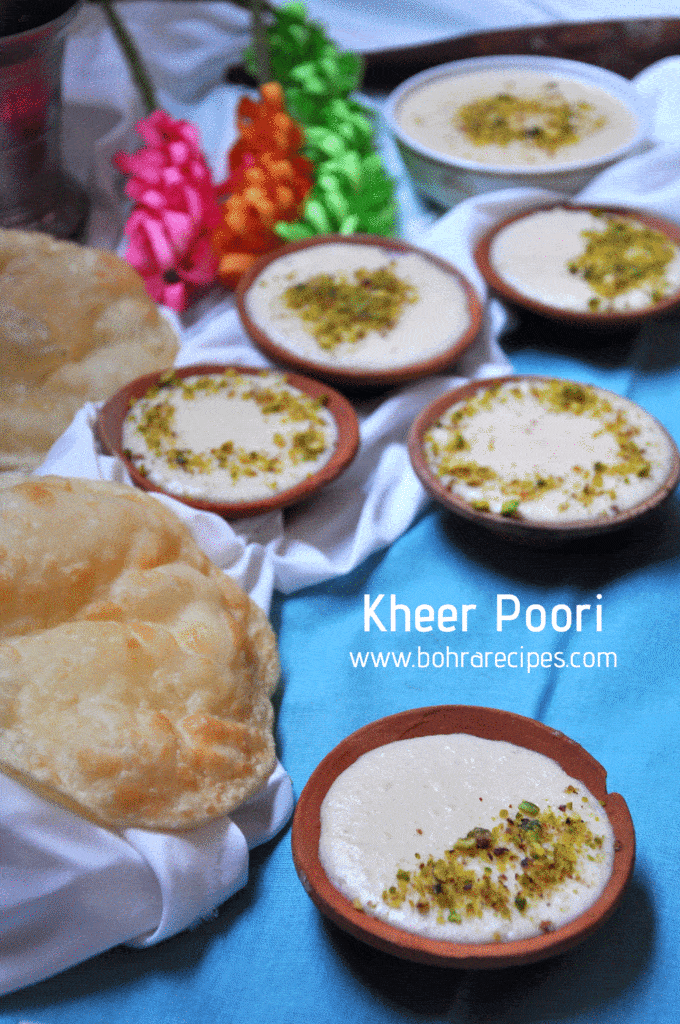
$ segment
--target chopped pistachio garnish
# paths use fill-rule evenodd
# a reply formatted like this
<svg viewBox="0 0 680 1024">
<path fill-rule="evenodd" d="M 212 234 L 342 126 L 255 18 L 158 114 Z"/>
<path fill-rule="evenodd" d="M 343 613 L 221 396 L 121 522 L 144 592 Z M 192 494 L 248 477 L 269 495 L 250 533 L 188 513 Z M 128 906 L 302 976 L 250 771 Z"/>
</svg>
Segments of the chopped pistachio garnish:
<svg viewBox="0 0 680 1024">
<path fill-rule="evenodd" d="M 519 805 L 519 810 L 532 815 L 539 815 L 539 807 L 535 804 L 529 801 L 522 801 Z"/>
<path fill-rule="evenodd" d="M 519 502 L 518 498 L 504 502 L 501 507 L 500 514 L 506 517 L 514 517 L 518 516 Z"/>
<path fill-rule="evenodd" d="M 221 470 L 233 484 L 243 478 L 264 476 L 266 489 L 276 490 L 278 477 L 289 467 L 305 462 L 316 463 L 330 448 L 329 420 L 323 414 L 325 398 L 315 398 L 284 384 L 281 375 L 275 375 L 273 384 L 268 377 L 243 374 L 234 368 L 223 372 L 182 378 L 171 372 L 167 373 L 139 399 L 133 400 L 126 420 L 144 441 L 148 453 L 171 469 L 193 476 L 207 476 Z M 176 433 L 177 403 L 181 401 L 193 403 L 201 397 L 214 395 L 254 403 L 264 419 L 272 421 L 271 450 L 236 443 L 228 436 L 230 427 L 228 414 L 222 425 L 215 423 L 215 433 L 220 442 L 206 450 L 195 451 L 181 442 Z M 148 456 L 143 452 L 128 446 L 125 452 L 143 475 L 149 476 Z"/>
<path fill-rule="evenodd" d="M 456 458 L 451 459 L 444 455 L 440 462 L 440 476 L 448 475 L 462 480 L 470 486 L 478 486 L 487 481 L 497 479 L 497 474 L 490 467 L 482 466 L 472 461 L 462 461 Z"/>
<path fill-rule="evenodd" d="M 394 273 L 394 260 L 386 266 L 370 271 L 362 268 L 354 272 L 352 281 L 342 274 L 321 273 L 287 288 L 282 295 L 286 306 L 300 316 L 304 323 L 310 326 L 314 337 L 321 348 L 331 350 L 343 342 L 356 343 L 373 330 L 383 335 L 396 326 L 406 305 L 418 300 L 418 289 Z"/>
<path fill-rule="evenodd" d="M 563 96 L 556 84 L 552 83 L 537 95 L 521 96 L 506 92 L 479 98 L 457 109 L 456 118 L 458 125 L 476 146 L 491 145 L 504 146 L 518 142 L 529 145 L 551 155 L 560 149 L 577 143 L 581 138 L 602 128 L 606 123 L 606 118 L 598 113 L 592 104 L 584 101 L 570 102 Z"/>
<path fill-rule="evenodd" d="M 500 822 L 491 829 L 478 826 L 456 841 L 441 857 L 420 857 L 412 870 L 397 869 L 394 883 L 384 889 L 382 899 L 389 907 L 399 908 L 406 902 L 421 915 L 435 914 L 438 922 L 462 923 L 465 918 L 482 917 L 485 910 L 491 910 L 503 918 L 511 918 L 514 909 L 524 915 L 568 880 L 580 881 L 579 862 L 582 858 L 600 860 L 604 837 L 594 834 L 582 819 L 566 807 L 555 812 L 549 807 L 541 809 L 530 801 L 523 801 L 512 818 L 506 809 L 499 814 Z"/>
<path fill-rule="evenodd" d="M 589 301 L 589 307 L 594 310 L 605 309 L 614 299 L 635 289 L 644 289 L 652 303 L 660 301 L 671 289 L 665 272 L 678 251 L 666 235 L 644 224 L 600 211 L 592 211 L 594 216 L 602 218 L 604 222 L 603 230 L 583 230 L 584 247 L 581 253 L 566 265 L 571 274 L 580 276 L 595 294 Z"/>
<path fill-rule="evenodd" d="M 308 460 L 313 461 L 325 450 L 327 443 L 326 437 L 323 431 L 316 427 L 311 427 L 305 431 L 299 432 L 294 435 L 293 442 L 289 452 L 289 456 L 292 462 L 295 463 Z"/>
<path fill-rule="evenodd" d="M 644 437 L 642 428 L 625 407 L 616 406 L 607 394 L 592 386 L 551 379 L 524 383 L 523 389 L 511 384 L 486 388 L 443 414 L 424 434 L 424 452 L 434 472 L 452 492 L 461 494 L 473 509 L 515 518 L 523 517 L 527 504 L 553 494 L 561 500 L 554 505 L 561 514 L 573 508 L 575 517 L 595 504 L 604 508 L 603 515 L 618 511 L 621 489 L 630 485 L 631 481 L 651 478 L 652 464 L 648 437 Z M 583 457 L 561 466 L 558 458 L 563 446 L 561 431 L 572 429 L 556 420 L 536 437 L 537 455 L 526 459 L 520 454 L 516 463 L 505 466 L 493 454 L 502 439 L 501 423 L 505 406 L 513 406 L 509 421 L 517 434 L 517 452 L 542 415 L 573 417 L 584 421 L 582 448 Z M 589 454 L 596 442 L 608 454 L 606 460 Z M 547 451 L 559 472 L 545 472 L 550 460 L 543 457 Z M 610 437 L 612 442 L 603 447 L 600 438 Z M 499 427 L 488 416 L 497 412 Z M 541 458 L 545 461 L 543 471 L 538 462 L 532 460 Z M 478 427 L 480 413 L 484 421 L 483 428 Z"/>
</svg>

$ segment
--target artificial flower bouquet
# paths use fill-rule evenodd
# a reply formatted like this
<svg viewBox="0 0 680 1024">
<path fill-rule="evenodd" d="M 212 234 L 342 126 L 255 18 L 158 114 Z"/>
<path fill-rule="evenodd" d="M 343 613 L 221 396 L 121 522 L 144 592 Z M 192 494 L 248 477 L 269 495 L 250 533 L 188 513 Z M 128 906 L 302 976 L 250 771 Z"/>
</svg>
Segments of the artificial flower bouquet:
<svg viewBox="0 0 680 1024">
<path fill-rule="evenodd" d="M 265 38 L 270 79 L 259 86 L 259 97 L 244 94 L 237 107 L 237 139 L 228 155 L 224 181 L 215 182 L 202 152 L 198 130 L 188 122 L 174 119 L 156 106 L 152 91 L 145 90 L 150 113 L 135 126 L 144 144 L 136 153 L 118 153 L 113 162 L 127 178 L 126 193 L 134 204 L 126 225 L 127 259 L 141 274 L 151 298 L 179 312 L 185 310 L 199 291 L 217 282 L 230 289 L 259 256 L 289 241 L 319 234 L 364 232 L 383 235 L 393 234 L 395 221 L 394 183 L 386 174 L 375 148 L 372 116 L 351 96 L 361 83 L 362 61 L 356 54 L 339 51 L 321 27 L 309 21 L 303 4 L 294 2 L 270 12 Z M 256 63 L 255 49 L 252 45 L 244 56 L 250 70 Z"/>
</svg>

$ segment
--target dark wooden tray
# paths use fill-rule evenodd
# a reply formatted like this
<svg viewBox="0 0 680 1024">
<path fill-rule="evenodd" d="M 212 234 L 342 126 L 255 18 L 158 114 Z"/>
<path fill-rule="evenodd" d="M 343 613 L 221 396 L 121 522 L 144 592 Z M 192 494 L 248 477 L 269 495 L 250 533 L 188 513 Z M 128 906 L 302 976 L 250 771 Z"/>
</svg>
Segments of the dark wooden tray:
<svg viewBox="0 0 680 1024">
<path fill-rule="evenodd" d="M 364 87 L 371 89 L 390 89 L 414 74 L 442 63 L 473 57 L 504 54 L 519 54 L 568 58 L 604 67 L 629 79 L 657 60 L 680 53 L 680 18 L 631 19 L 548 24 L 522 28 L 497 30 L 464 35 L 419 45 L 372 51 L 365 54 L 366 65 Z"/>
<path fill-rule="evenodd" d="M 680 54 L 680 18 L 636 18 L 628 19 L 546 24 L 520 28 L 496 30 L 462 35 L 418 45 L 365 52 L 364 88 L 371 90 L 388 91 L 413 75 L 436 65 L 470 57 L 509 54 L 519 54 L 560 57 L 597 65 L 630 79 L 654 62 L 668 56 Z M 237 84 L 254 84 L 242 65 L 234 65 L 225 70 L 225 80 Z"/>
</svg>

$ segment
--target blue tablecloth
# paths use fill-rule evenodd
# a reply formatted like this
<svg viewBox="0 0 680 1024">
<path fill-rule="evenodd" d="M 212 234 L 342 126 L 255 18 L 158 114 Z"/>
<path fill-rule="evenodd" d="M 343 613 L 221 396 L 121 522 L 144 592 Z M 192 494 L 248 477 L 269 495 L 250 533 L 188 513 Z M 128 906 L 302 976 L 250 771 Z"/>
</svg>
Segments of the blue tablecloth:
<svg viewBox="0 0 680 1024">
<path fill-rule="evenodd" d="M 642 527 L 560 550 L 517 548 L 457 522 L 437 507 L 429 506 L 407 533 L 348 576 L 275 601 L 272 614 L 280 639 L 284 678 L 278 701 L 278 749 L 299 793 L 319 761 L 347 734 L 375 718 L 409 708 L 442 703 L 472 703 L 503 708 L 540 719 L 582 743 L 607 768 L 609 790 L 621 792 L 629 805 L 637 832 L 638 854 L 633 880 L 613 918 L 596 934 L 571 952 L 537 965 L 494 972 L 449 971 L 407 964 L 365 946 L 323 921 L 297 879 L 291 857 L 289 831 L 252 854 L 250 883 L 209 922 L 149 950 L 116 948 L 58 976 L 0 1000 L 0 1022 L 182 1024 L 199 1020 L 256 1024 L 334 1024 L 338 1017 L 357 1022 L 577 1022 L 670 1022 L 680 1019 L 677 998 L 680 964 L 677 941 L 680 902 L 677 809 L 680 799 L 677 578 L 680 567 L 680 512 L 676 495 L 657 517 Z M 680 321 L 670 320 L 631 338 L 594 339 L 556 334 L 536 322 L 521 325 L 505 341 L 517 371 L 548 372 L 598 383 L 641 402 L 680 440 Z M 407 605 L 474 604 L 466 634 L 440 634 L 364 631 L 363 596 L 382 593 Z M 553 605 L 592 604 L 581 631 L 555 632 L 549 624 Z M 523 652 L 516 668 L 475 668 L 474 651 Z M 522 605 L 519 617 L 497 629 L 496 610 L 498 594 L 514 594 Z M 527 630 L 524 612 L 531 603 L 546 608 L 548 625 L 542 633 Z M 563 652 L 565 668 L 528 668 L 542 651 Z M 471 652 L 462 668 L 438 666 L 446 647 Z M 597 630 L 596 606 L 601 605 L 601 631 Z M 382 668 L 381 653 L 392 663 Z"/>
</svg>

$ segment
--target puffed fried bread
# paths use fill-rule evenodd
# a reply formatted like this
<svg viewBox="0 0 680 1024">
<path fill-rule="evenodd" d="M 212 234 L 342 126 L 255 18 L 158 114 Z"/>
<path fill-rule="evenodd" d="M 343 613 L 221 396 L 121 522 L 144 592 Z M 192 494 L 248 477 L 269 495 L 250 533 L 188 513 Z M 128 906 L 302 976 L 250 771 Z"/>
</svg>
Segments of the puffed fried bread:
<svg viewBox="0 0 680 1024">
<path fill-rule="evenodd" d="M 156 497 L 123 485 L 58 477 L 36 477 L 0 492 L 0 768 L 47 796 L 115 828 L 188 829 L 229 812 L 260 789 L 276 765 L 271 697 L 280 675 L 276 639 L 264 613 L 239 586 L 205 556 L 182 521 Z"/>
<path fill-rule="evenodd" d="M 28 473 L 40 463 L 55 440 L 62 434 L 84 402 L 104 400 L 133 378 L 172 365 L 179 346 L 175 332 L 146 293 L 141 276 L 115 253 L 54 239 L 43 233 L 0 229 L 0 473 Z"/>
</svg>

